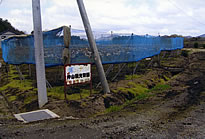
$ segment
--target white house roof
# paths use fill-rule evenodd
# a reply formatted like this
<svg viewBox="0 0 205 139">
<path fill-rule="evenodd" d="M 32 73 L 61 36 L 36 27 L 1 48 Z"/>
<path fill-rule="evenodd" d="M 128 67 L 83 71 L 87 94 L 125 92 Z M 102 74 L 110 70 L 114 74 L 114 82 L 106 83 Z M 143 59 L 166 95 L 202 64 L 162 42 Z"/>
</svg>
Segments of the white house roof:
<svg viewBox="0 0 205 139">
<path fill-rule="evenodd" d="M 7 30 L 7 31 L 0 32 L 0 35 L 19 35 L 19 33 L 15 33 L 17 32 Z"/>
</svg>

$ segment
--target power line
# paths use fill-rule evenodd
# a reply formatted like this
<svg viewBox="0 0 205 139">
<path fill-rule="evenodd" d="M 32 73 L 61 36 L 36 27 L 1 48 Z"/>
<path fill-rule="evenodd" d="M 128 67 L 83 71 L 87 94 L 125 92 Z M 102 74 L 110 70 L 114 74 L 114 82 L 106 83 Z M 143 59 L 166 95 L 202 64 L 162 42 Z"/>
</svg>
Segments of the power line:
<svg viewBox="0 0 205 139">
<path fill-rule="evenodd" d="M 179 10 L 183 12 L 185 15 L 189 17 L 196 22 L 199 22 L 197 23 L 205 26 L 205 24 L 196 18 L 188 14 L 187 13 L 187 12 L 182 9 L 184 8 L 182 8 L 176 4 L 176 3 L 171 0 L 168 0 L 169 2 Z"/>
</svg>

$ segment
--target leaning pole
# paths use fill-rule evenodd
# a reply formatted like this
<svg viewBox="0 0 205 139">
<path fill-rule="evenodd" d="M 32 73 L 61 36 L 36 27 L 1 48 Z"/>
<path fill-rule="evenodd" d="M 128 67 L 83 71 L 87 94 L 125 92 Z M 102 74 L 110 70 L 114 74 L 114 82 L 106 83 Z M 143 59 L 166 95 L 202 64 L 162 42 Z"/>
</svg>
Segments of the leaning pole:
<svg viewBox="0 0 205 139">
<path fill-rule="evenodd" d="M 37 80 L 38 96 L 38 100 L 39 108 L 40 108 L 48 102 L 47 93 L 46 85 L 45 70 L 44 54 L 43 45 L 43 36 L 42 31 L 41 18 L 40 1 L 41 0 L 32 0 L 33 19 L 34 33 L 34 40 L 35 54 L 36 72 Z"/>
<path fill-rule="evenodd" d="M 99 55 L 98 50 L 96 46 L 96 42 L 95 42 L 91 27 L 89 21 L 85 8 L 83 1 L 84 0 L 77 0 L 78 5 L 79 9 L 83 22 L 87 37 L 93 54 L 95 63 L 97 67 L 98 72 L 102 86 L 104 94 L 105 93 L 110 93 L 109 85 L 108 84 L 104 71 L 101 60 Z"/>
</svg>

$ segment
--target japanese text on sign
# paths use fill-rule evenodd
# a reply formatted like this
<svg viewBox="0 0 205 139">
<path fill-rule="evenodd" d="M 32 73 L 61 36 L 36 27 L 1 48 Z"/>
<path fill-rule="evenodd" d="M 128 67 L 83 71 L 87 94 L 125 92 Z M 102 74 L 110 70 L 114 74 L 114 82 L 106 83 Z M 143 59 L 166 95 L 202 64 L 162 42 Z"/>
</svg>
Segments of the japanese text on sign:
<svg viewBox="0 0 205 139">
<path fill-rule="evenodd" d="M 78 84 L 87 83 L 88 81 L 88 84 L 91 80 L 91 64 L 79 64 L 75 65 L 67 65 L 65 68 L 65 79 L 66 85 L 71 85 Z"/>
</svg>

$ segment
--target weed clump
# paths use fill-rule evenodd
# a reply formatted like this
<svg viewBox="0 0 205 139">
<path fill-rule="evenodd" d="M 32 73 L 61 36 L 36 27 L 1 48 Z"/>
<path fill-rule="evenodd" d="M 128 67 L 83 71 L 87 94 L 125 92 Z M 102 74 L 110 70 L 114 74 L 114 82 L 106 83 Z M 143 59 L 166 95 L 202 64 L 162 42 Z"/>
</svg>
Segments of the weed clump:
<svg viewBox="0 0 205 139">
<path fill-rule="evenodd" d="M 119 105 L 114 105 L 116 106 L 110 106 L 110 107 L 106 109 L 105 113 L 108 113 L 120 111 L 123 107 L 123 105 L 117 106 Z"/>
<path fill-rule="evenodd" d="M 134 95 L 135 96 L 137 96 L 148 91 L 148 87 L 147 89 L 146 87 L 142 85 L 136 84 L 133 82 L 129 82 L 128 85 L 129 88 L 124 88 L 122 87 L 118 88 L 118 91 L 125 93 L 130 93 Z"/>
<path fill-rule="evenodd" d="M 188 57 L 188 51 L 183 50 L 181 53 L 182 56 L 187 57 Z"/>
<path fill-rule="evenodd" d="M 149 92 L 153 92 L 156 93 L 154 92 L 160 93 L 170 88 L 171 88 L 171 86 L 166 84 L 157 84 L 157 85 L 153 87 L 153 88 L 149 90 Z"/>
<path fill-rule="evenodd" d="M 64 92 L 64 86 L 60 86 L 58 87 L 54 87 L 50 89 L 48 89 L 48 96 L 53 98 L 62 100 L 65 99 Z M 90 94 L 90 90 L 82 89 L 80 89 L 78 93 L 75 93 L 67 95 L 70 101 L 71 100 L 79 100 L 79 99 L 88 97 Z"/>
<path fill-rule="evenodd" d="M 139 75 L 133 74 L 135 75 L 125 75 L 125 80 L 129 80 L 136 79 L 141 77 L 143 76 Z"/>
</svg>

